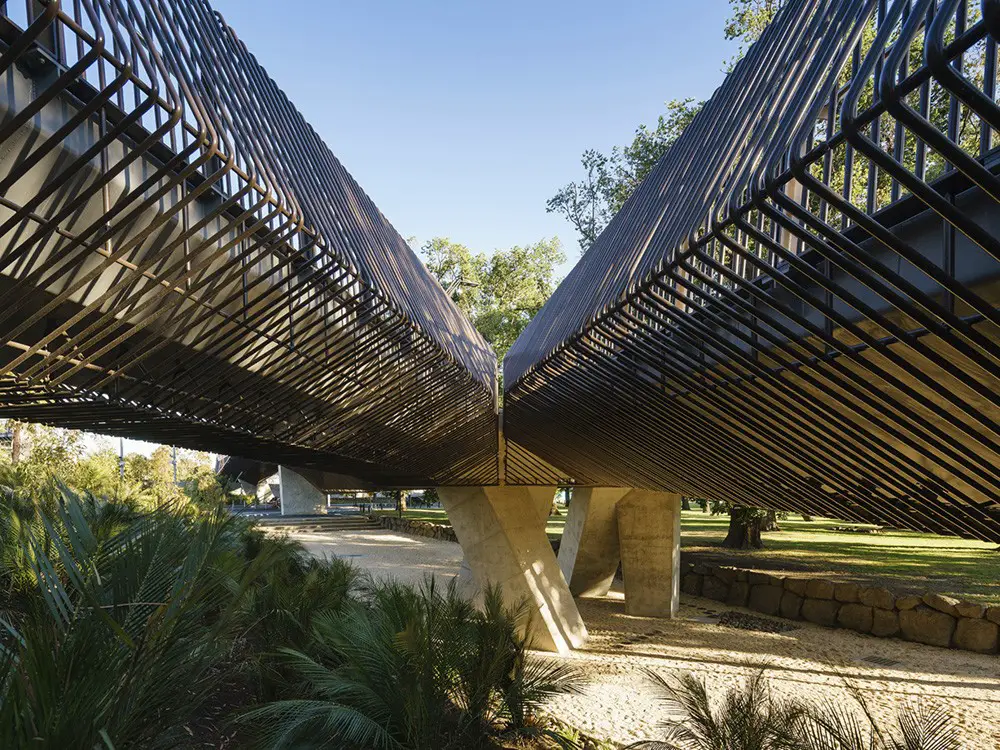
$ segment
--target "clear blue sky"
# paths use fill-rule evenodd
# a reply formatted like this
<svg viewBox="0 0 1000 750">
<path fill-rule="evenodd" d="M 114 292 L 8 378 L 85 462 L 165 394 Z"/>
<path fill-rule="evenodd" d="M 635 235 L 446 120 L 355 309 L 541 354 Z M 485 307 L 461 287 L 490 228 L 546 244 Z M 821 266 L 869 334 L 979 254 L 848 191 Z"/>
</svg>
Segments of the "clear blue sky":
<svg viewBox="0 0 1000 750">
<path fill-rule="evenodd" d="M 439 234 L 485 252 L 558 234 L 572 263 L 578 255 L 575 235 L 567 222 L 545 211 L 545 202 L 560 186 L 580 175 L 579 156 L 588 147 L 605 150 L 628 141 L 639 122 L 654 122 L 667 99 L 688 97 L 707 98 L 722 81 L 722 65 L 736 50 L 721 31 L 729 9 L 727 0 L 585 1 L 370 0 L 347 2 L 343 0 L 212 0 L 215 6 L 404 237 L 416 237 L 419 243 Z"/>
</svg>

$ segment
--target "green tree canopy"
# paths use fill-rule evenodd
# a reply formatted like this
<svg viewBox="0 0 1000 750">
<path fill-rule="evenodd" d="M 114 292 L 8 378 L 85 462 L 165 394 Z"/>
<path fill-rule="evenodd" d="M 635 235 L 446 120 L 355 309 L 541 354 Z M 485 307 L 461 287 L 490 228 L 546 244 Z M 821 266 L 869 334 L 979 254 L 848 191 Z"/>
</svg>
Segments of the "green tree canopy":
<svg viewBox="0 0 1000 750">
<path fill-rule="evenodd" d="M 582 252 L 586 252 L 628 198 L 692 120 L 704 103 L 693 98 L 671 99 L 653 127 L 641 123 L 634 132 L 631 144 L 614 147 L 608 156 L 595 149 L 587 149 L 580 158 L 585 177 L 562 186 L 546 204 L 547 212 L 562 214 L 574 226 Z M 730 0 L 731 14 L 724 28 L 725 38 L 741 42 L 737 56 L 729 63 L 730 69 L 745 52 L 747 47 L 757 40 L 785 0 Z"/>
<path fill-rule="evenodd" d="M 437 237 L 426 243 L 421 250 L 425 264 L 492 347 L 500 361 L 515 340 L 552 293 L 556 283 L 555 274 L 557 266 L 566 260 L 558 238 L 544 239 L 531 244 L 499 250 L 490 255 L 472 250 L 447 238 Z"/>
</svg>

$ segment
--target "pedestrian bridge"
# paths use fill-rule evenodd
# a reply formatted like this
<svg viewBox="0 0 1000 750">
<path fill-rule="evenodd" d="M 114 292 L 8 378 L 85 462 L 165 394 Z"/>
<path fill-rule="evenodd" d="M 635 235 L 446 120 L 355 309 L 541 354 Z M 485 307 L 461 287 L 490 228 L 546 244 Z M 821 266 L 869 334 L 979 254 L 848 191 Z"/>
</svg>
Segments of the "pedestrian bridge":
<svg viewBox="0 0 1000 750">
<path fill-rule="evenodd" d="M 495 356 L 382 214 L 226 24 L 203 0 L 0 3 L 0 347 L 0 415 L 350 474 L 390 484 L 496 483 Z"/>
<path fill-rule="evenodd" d="M 516 342 L 505 359 L 501 413 L 493 352 L 221 17 L 203 0 L 32 0 L 0 3 L 0 409 L 0 415 L 214 451 L 361 487 L 438 487 L 474 577 L 534 599 L 544 646 L 568 649 L 586 636 L 571 595 L 605 593 L 621 559 L 630 613 L 667 616 L 676 611 L 680 494 L 996 541 L 1000 540 L 1000 113 L 996 100 L 1000 0 L 789 0 Z M 557 562 L 545 536 L 545 519 L 555 485 L 578 486 Z"/>
<path fill-rule="evenodd" d="M 1000 1 L 890 2 L 789 2 L 533 320 L 504 360 L 505 434 L 584 485 L 662 488 L 678 493 L 1000 542 L 1000 109 L 997 104 L 996 42 L 1000 34 Z"/>
</svg>

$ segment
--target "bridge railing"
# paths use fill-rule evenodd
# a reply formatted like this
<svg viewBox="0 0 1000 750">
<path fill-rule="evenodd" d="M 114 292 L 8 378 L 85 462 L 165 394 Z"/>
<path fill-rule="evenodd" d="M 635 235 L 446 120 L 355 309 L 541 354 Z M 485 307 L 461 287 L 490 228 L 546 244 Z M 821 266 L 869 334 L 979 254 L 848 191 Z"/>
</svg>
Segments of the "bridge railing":
<svg viewBox="0 0 1000 750">
<path fill-rule="evenodd" d="M 509 352 L 504 364 L 506 431 L 513 439 L 587 483 L 667 487 L 686 493 L 994 539 L 1000 538 L 1000 313 L 1000 211 L 996 45 L 1000 32 L 1000 4 L 994 0 L 790 0 L 604 231 Z"/>
<path fill-rule="evenodd" d="M 218 440 L 209 427 L 244 436 L 251 451 L 258 441 L 350 456 L 412 473 L 446 471 L 495 473 L 495 393 L 495 357 L 399 235 L 220 16 L 203 0 L 13 0 L 0 4 L 0 71 L 10 84 L 0 123 L 0 142 L 8 149 L 0 179 L 0 276 L 10 279 L 13 304 L 0 313 L 0 331 L 8 345 L 0 369 L 18 382 L 4 385 L 9 404 L 34 404 L 35 414 L 51 418 L 51 398 L 63 399 L 58 414 L 88 422 L 112 400 L 122 421 L 107 415 L 105 429 L 152 429 L 157 439 Z M 132 409 L 158 417 L 135 420 Z"/>
</svg>

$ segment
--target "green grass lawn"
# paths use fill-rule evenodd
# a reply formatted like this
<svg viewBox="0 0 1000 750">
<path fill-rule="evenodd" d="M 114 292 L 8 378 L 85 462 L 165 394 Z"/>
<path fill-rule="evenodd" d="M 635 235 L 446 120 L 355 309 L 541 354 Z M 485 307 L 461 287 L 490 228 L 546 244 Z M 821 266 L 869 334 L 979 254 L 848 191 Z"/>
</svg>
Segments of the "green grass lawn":
<svg viewBox="0 0 1000 750">
<path fill-rule="evenodd" d="M 996 544 L 902 531 L 867 534 L 831 531 L 832 527 L 847 525 L 841 521 L 818 518 L 806 523 L 796 514 L 780 522 L 781 531 L 764 533 L 765 550 L 726 550 L 720 546 L 728 528 L 728 516 L 714 516 L 695 510 L 682 513 L 682 552 L 686 560 L 722 563 L 762 570 L 818 574 L 832 578 L 884 585 L 900 592 L 919 592 L 933 590 L 967 599 L 1000 602 L 1000 552 Z M 418 509 L 406 510 L 405 517 L 445 524 L 449 522 L 443 509 Z M 546 530 L 551 538 L 561 537 L 565 520 L 563 515 L 550 517 Z"/>
</svg>

